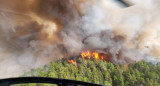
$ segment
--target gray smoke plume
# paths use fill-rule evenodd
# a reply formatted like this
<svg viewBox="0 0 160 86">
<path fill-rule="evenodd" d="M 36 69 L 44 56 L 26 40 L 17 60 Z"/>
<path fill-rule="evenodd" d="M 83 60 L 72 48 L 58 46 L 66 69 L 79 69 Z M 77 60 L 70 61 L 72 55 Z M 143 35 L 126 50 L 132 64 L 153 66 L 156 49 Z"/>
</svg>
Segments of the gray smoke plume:
<svg viewBox="0 0 160 86">
<path fill-rule="evenodd" d="M 12 1 L 4 0 L 0 0 L 0 78 L 11 77 L 17 76 L 32 68 L 34 68 L 48 64 L 52 61 L 56 61 L 62 58 L 69 56 L 78 56 L 82 52 L 86 50 L 97 51 L 100 53 L 106 54 L 110 60 L 112 62 L 116 64 L 125 64 L 129 62 L 133 62 L 143 60 L 154 63 L 160 61 L 160 30 L 159 21 L 160 23 L 159 9 L 160 5 L 158 0 L 130 0 L 134 5 L 128 8 L 124 8 L 119 5 L 111 0 L 44 0 L 46 1 L 38 0 L 16 0 Z"/>
</svg>

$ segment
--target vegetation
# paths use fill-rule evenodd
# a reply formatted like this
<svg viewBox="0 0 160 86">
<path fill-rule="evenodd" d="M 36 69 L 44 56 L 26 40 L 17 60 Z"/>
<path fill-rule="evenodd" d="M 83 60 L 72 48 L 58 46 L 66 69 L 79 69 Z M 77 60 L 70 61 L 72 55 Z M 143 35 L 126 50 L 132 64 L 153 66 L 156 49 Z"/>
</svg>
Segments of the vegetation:
<svg viewBox="0 0 160 86">
<path fill-rule="evenodd" d="M 51 66 L 45 66 L 41 68 L 36 69 L 32 69 L 31 71 L 24 74 L 23 76 L 30 76 L 49 77 L 60 78 L 65 79 L 69 79 L 82 81 L 100 84 L 110 86 L 160 86 L 160 67 L 157 63 L 157 65 L 146 63 L 145 61 L 141 61 L 137 63 L 133 63 L 128 65 L 128 67 L 125 65 L 121 66 L 113 64 L 110 62 L 108 63 L 104 61 L 90 60 L 82 59 L 77 60 L 78 64 L 70 64 L 66 61 L 53 62 L 49 65 Z M 26 86 L 40 86 L 36 84 L 29 84 L 27 85 L 23 85 Z M 41 86 L 45 86 L 43 85 L 41 84 Z M 48 86 L 47 84 L 46 86 Z"/>
</svg>

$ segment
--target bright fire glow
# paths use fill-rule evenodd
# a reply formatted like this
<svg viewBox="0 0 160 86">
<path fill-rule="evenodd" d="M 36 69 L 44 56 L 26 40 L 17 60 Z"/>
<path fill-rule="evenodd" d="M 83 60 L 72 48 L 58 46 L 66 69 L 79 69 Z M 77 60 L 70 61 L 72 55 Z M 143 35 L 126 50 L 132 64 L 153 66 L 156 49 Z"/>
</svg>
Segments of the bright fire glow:
<svg viewBox="0 0 160 86">
<path fill-rule="evenodd" d="M 81 57 L 84 58 L 89 59 L 93 58 L 91 59 L 103 60 L 104 57 L 97 52 L 95 51 L 96 52 L 91 52 L 88 50 L 86 51 L 81 53 Z"/>
<path fill-rule="evenodd" d="M 69 63 L 72 64 L 76 64 L 76 61 L 72 60 L 68 60 Z"/>
<path fill-rule="evenodd" d="M 95 59 L 100 61 L 104 59 L 104 56 L 101 54 L 95 51 L 96 52 L 91 52 L 88 50 L 86 51 L 81 53 L 81 57 L 84 59 Z M 76 61 L 72 60 L 69 60 L 67 61 L 71 64 L 77 64 Z"/>
</svg>

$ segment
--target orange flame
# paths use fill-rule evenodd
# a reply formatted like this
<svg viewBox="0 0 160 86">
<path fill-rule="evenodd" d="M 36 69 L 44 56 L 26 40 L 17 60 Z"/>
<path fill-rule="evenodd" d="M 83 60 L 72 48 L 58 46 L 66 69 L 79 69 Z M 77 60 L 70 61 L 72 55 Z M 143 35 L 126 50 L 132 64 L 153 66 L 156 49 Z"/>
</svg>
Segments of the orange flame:
<svg viewBox="0 0 160 86">
<path fill-rule="evenodd" d="M 104 57 L 97 52 L 96 51 L 94 52 L 90 52 L 88 49 L 86 52 L 82 52 L 81 55 L 82 58 L 91 59 L 91 58 L 94 59 L 99 60 L 97 59 L 102 60 L 103 60 Z"/>
<path fill-rule="evenodd" d="M 101 54 L 95 51 L 96 52 L 91 52 L 88 50 L 86 51 L 81 53 L 81 57 L 84 59 L 95 59 L 100 61 L 104 59 L 104 55 Z M 67 61 L 71 64 L 75 64 L 76 66 L 77 62 L 73 60 L 69 60 Z"/>
<path fill-rule="evenodd" d="M 124 71 L 127 71 L 128 69 L 128 65 L 129 67 L 130 63 L 129 63 L 125 64 L 124 68 L 125 67 Z"/>
<path fill-rule="evenodd" d="M 76 64 L 76 61 L 72 60 L 68 60 L 69 63 L 72 64 Z"/>
</svg>

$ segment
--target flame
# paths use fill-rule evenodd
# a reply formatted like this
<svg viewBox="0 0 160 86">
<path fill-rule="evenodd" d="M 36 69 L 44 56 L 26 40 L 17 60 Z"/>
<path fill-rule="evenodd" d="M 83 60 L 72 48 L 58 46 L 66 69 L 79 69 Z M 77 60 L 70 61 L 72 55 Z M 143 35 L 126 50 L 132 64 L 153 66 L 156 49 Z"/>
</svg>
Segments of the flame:
<svg viewBox="0 0 160 86">
<path fill-rule="evenodd" d="M 104 56 L 96 51 L 95 52 L 91 52 L 88 50 L 86 51 L 81 53 L 81 57 L 84 59 L 95 59 L 100 61 L 104 59 Z M 69 60 L 67 61 L 71 64 L 75 64 L 76 66 L 77 62 L 73 60 Z"/>
<path fill-rule="evenodd" d="M 124 68 L 125 67 L 124 71 L 127 71 L 128 69 L 128 65 L 129 67 L 130 63 L 129 63 L 125 64 Z"/>
<path fill-rule="evenodd" d="M 89 59 L 93 58 L 91 59 L 102 60 L 105 58 L 97 52 L 95 51 L 96 52 L 91 52 L 88 50 L 86 51 L 81 53 L 81 57 L 84 58 Z"/>
<path fill-rule="evenodd" d="M 76 64 L 76 61 L 72 60 L 68 60 L 69 63 L 72 64 Z"/>
</svg>

